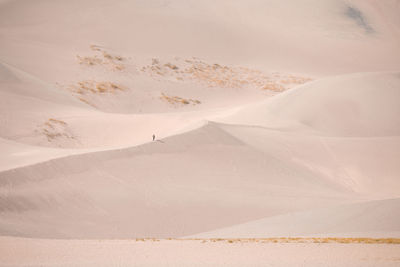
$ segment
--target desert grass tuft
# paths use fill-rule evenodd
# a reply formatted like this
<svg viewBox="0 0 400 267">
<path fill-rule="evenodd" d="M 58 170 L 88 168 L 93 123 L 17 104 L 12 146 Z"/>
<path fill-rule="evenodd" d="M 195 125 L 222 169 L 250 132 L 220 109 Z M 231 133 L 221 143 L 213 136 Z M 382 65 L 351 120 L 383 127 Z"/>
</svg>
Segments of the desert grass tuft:
<svg viewBox="0 0 400 267">
<path fill-rule="evenodd" d="M 161 100 L 165 101 L 170 104 L 175 106 L 190 105 L 188 104 L 196 105 L 201 104 L 201 101 L 192 99 L 187 99 L 176 96 L 170 96 L 163 93 L 162 93 L 160 97 Z"/>
<path fill-rule="evenodd" d="M 155 78 L 163 78 L 167 79 L 173 77 L 178 81 L 184 82 L 187 81 L 196 81 L 204 84 L 209 87 L 230 88 L 239 88 L 248 87 L 280 92 L 299 84 L 307 82 L 312 79 L 304 77 L 291 75 L 286 75 L 275 73 L 268 75 L 263 74 L 261 71 L 245 67 L 227 66 L 221 65 L 216 63 L 210 64 L 195 58 L 182 60 L 178 59 L 174 63 L 168 62 L 162 64 L 160 60 L 156 58 L 153 58 L 151 64 L 140 68 L 141 71 Z"/>
</svg>

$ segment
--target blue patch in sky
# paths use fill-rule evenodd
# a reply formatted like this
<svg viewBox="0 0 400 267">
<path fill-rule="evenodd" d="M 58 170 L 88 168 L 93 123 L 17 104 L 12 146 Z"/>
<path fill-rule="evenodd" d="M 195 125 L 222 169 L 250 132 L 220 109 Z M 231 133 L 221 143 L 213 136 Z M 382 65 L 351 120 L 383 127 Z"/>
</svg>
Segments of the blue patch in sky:
<svg viewBox="0 0 400 267">
<path fill-rule="evenodd" d="M 357 23 L 357 25 L 364 29 L 366 33 L 373 33 L 374 31 L 374 30 L 369 24 L 366 20 L 364 16 L 360 10 L 354 7 L 350 6 L 348 6 L 345 13 L 347 17 L 351 18 L 353 20 Z"/>
</svg>

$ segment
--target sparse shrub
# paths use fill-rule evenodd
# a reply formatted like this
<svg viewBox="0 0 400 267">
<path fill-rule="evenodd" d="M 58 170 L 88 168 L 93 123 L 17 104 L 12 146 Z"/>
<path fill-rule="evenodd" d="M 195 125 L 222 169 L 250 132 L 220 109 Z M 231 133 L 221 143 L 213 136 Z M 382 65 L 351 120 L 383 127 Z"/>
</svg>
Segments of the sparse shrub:
<svg viewBox="0 0 400 267">
<path fill-rule="evenodd" d="M 176 70 L 179 68 L 177 66 L 170 63 L 167 63 L 163 65 L 171 69 Z"/>
<path fill-rule="evenodd" d="M 186 59 L 178 63 L 183 63 L 183 67 L 178 64 L 173 64 L 168 62 L 160 66 L 160 59 L 153 58 L 151 66 L 145 66 L 140 69 L 144 72 L 147 73 L 151 76 L 160 76 L 164 77 L 175 76 L 176 80 L 183 81 L 189 79 L 204 83 L 210 87 L 237 88 L 247 87 L 260 88 L 263 90 L 268 90 L 280 92 L 299 84 L 304 83 L 312 79 L 303 77 L 299 77 L 292 75 L 284 75 L 276 73 L 273 73 L 269 76 L 264 75 L 261 71 L 252 69 L 245 67 L 240 67 L 224 66 L 216 63 L 214 64 L 209 64 L 195 58 L 191 59 Z M 176 59 L 177 63 L 180 60 Z"/>
<path fill-rule="evenodd" d="M 57 119 L 53 118 L 49 118 L 40 128 L 43 135 L 46 136 L 48 142 L 51 142 L 57 139 L 75 139 L 75 137 L 68 128 L 68 124 L 64 121 Z"/>
<path fill-rule="evenodd" d="M 126 89 L 122 86 L 112 82 L 99 82 L 88 80 L 86 81 L 82 81 L 77 83 L 77 85 L 70 86 L 69 89 L 74 92 L 80 94 L 84 94 L 91 93 L 95 94 L 100 93 L 116 93 L 116 91 L 122 91 Z"/>
<path fill-rule="evenodd" d="M 80 57 L 82 56 L 77 56 L 79 63 L 80 64 L 88 66 L 93 66 L 97 65 L 108 66 L 113 70 L 117 70 L 120 71 L 126 68 L 125 67 L 124 65 L 120 64 L 121 61 L 123 61 L 123 57 L 119 56 L 114 56 L 100 48 L 100 47 L 95 45 L 91 45 L 90 47 L 92 51 L 99 52 L 99 55 Z M 116 61 L 120 63 L 118 63 L 114 62 Z"/>
<path fill-rule="evenodd" d="M 175 106 L 179 104 L 186 105 L 193 104 L 191 105 L 196 105 L 202 103 L 198 100 L 189 99 L 185 99 L 177 96 L 169 96 L 163 93 L 162 93 L 160 97 L 160 99 L 169 103 L 170 104 L 175 105 Z"/>
</svg>

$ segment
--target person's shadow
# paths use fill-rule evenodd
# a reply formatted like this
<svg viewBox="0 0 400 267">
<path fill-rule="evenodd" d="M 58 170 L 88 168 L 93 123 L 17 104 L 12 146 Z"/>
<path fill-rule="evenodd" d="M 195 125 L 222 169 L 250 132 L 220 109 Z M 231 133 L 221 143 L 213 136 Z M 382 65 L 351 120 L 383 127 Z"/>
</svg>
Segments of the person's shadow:
<svg viewBox="0 0 400 267">
<path fill-rule="evenodd" d="M 163 141 L 158 139 L 156 140 L 155 141 L 163 143 L 166 143 Z"/>
</svg>

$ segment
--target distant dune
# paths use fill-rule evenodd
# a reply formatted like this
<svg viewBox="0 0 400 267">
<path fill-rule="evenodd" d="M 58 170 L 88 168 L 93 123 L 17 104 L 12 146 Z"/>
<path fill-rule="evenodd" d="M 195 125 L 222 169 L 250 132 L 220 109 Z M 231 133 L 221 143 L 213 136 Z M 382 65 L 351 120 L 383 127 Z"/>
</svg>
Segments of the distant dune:
<svg viewBox="0 0 400 267">
<path fill-rule="evenodd" d="M 315 81 L 288 91 L 268 100 L 264 103 L 247 107 L 231 117 L 223 120 L 228 122 L 252 125 L 258 125 L 273 128 L 286 128 L 290 131 L 304 131 L 318 135 L 342 137 L 390 137 L 399 136 L 400 130 L 400 109 L 398 102 L 400 98 L 400 72 L 391 72 L 389 73 L 360 73 L 348 75 L 331 77 Z"/>
<path fill-rule="evenodd" d="M 305 236 L 322 236 L 329 237 L 333 236 L 348 237 L 363 237 L 367 236 L 384 237 L 400 237 L 399 227 L 400 223 L 397 217 L 393 216 L 399 208 L 400 203 L 399 199 L 386 200 L 374 201 L 341 206 L 333 208 L 308 211 L 280 215 L 235 226 L 206 233 L 195 235 L 195 237 L 208 238 L 212 237 L 221 238 L 260 237 L 258 236 L 269 237 L 292 236 L 296 237 Z"/>
</svg>

